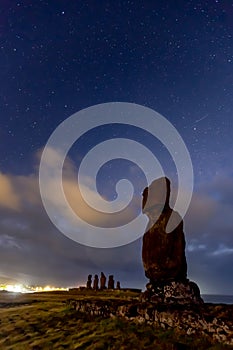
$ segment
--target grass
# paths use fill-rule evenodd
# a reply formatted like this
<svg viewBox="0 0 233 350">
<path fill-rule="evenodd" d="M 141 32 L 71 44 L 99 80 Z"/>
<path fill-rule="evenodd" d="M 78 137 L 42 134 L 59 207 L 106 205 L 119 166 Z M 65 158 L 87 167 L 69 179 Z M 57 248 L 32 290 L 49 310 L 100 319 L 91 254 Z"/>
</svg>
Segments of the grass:
<svg viewBox="0 0 233 350">
<path fill-rule="evenodd" d="M 156 329 L 151 326 L 144 324 L 139 325 L 119 318 L 105 319 L 83 315 L 66 307 L 66 300 L 69 298 L 86 299 L 117 300 L 134 299 L 138 297 L 136 293 L 116 292 L 109 293 L 108 291 L 101 293 L 76 293 L 72 295 L 68 293 L 42 293 L 23 295 L 6 294 L 0 296 L 0 349 L 7 350 L 25 350 L 58 349 L 115 350 L 128 350 L 147 349 L 170 350 L 195 349 L 202 350 L 206 349 L 213 350 L 228 349 L 233 348 L 219 345 L 214 345 L 205 339 L 196 339 L 191 337 L 179 335 L 171 330 L 166 330 Z"/>
</svg>

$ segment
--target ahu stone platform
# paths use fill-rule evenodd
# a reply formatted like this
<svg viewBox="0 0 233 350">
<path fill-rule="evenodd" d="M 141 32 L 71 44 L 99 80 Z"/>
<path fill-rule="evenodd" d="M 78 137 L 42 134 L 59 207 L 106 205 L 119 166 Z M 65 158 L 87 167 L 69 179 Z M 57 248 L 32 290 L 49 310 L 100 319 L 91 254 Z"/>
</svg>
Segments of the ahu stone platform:
<svg viewBox="0 0 233 350">
<path fill-rule="evenodd" d="M 200 335 L 205 336 L 214 342 L 218 342 L 229 345 L 233 345 L 233 305 L 226 305 L 202 304 L 202 306 L 192 305 L 176 305 L 172 304 L 168 305 L 162 303 L 158 304 L 150 302 L 105 300 L 79 300 L 69 299 L 67 302 L 68 307 L 74 310 L 81 314 L 85 314 L 91 317 L 97 316 L 102 318 L 113 317 L 121 317 L 130 321 L 130 322 L 145 323 L 165 329 L 174 329 L 182 334 L 191 335 Z"/>
</svg>

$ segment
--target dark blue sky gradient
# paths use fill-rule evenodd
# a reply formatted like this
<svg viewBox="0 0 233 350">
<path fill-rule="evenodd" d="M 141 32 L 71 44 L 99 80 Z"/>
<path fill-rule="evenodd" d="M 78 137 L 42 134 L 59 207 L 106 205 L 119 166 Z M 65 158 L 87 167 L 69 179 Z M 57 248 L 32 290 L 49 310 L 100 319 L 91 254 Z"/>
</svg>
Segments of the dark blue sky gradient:
<svg viewBox="0 0 233 350">
<path fill-rule="evenodd" d="M 17 163 L 22 160 L 28 162 L 30 154 L 44 145 L 47 139 L 58 123 L 80 109 L 99 103 L 114 101 L 134 102 L 153 108 L 165 116 L 176 126 L 187 143 L 195 161 L 198 155 L 200 167 L 213 158 L 219 166 L 221 159 L 221 152 L 232 145 L 229 131 L 231 120 L 233 65 L 232 37 L 233 33 L 233 8 L 229 2 L 206 1 L 199 4 L 193 1 L 176 3 L 159 1 L 135 2 L 128 1 L 96 3 L 87 1 L 83 2 L 69 1 L 37 1 L 3 1 L 1 7 L 1 88 L 2 152 L 7 143 L 8 150 L 2 160 L 4 167 L 17 171 Z M 224 145 L 220 142 L 224 136 Z"/>
</svg>

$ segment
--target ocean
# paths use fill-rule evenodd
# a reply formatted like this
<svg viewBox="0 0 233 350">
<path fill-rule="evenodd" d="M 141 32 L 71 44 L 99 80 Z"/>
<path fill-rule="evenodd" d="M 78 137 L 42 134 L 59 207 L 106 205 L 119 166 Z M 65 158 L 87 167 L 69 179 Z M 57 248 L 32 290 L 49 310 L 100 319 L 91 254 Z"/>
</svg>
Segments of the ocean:
<svg viewBox="0 0 233 350">
<path fill-rule="evenodd" d="M 201 297 L 203 298 L 204 302 L 210 303 L 214 303 L 218 304 L 222 303 L 227 304 L 233 304 L 233 295 L 214 295 L 202 294 Z"/>
</svg>

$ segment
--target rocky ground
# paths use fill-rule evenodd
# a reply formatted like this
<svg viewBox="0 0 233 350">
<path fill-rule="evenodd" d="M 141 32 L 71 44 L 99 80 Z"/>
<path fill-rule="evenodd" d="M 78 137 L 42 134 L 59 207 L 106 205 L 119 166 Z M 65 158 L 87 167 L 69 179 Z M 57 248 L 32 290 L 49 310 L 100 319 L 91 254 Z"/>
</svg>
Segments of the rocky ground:
<svg viewBox="0 0 233 350">
<path fill-rule="evenodd" d="M 1 293 L 0 298 L 0 349 L 24 350 L 31 349 L 37 350 L 44 349 L 86 349 L 90 350 L 101 349 L 114 349 L 118 350 L 125 349 L 162 349 L 166 350 L 193 349 L 233 349 L 233 347 L 221 344 L 207 335 L 188 333 L 182 328 L 175 330 L 170 327 L 166 312 L 172 313 L 172 309 L 166 311 L 162 309 L 157 311 L 160 318 L 160 326 L 150 321 L 152 314 L 155 321 L 155 312 L 144 303 L 139 302 L 139 294 L 119 291 L 107 291 L 101 292 L 83 291 L 68 293 L 69 292 L 26 294 Z M 217 305 L 205 304 L 203 314 L 207 321 L 213 322 L 221 320 L 227 324 L 232 321 L 232 305 Z M 177 316 L 183 323 L 186 317 L 190 318 L 190 313 L 181 309 L 177 311 Z M 198 319 L 193 309 L 193 315 Z M 114 315 L 117 311 L 119 315 Z"/>
</svg>

